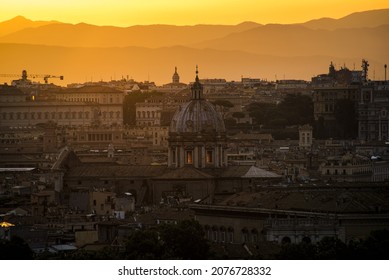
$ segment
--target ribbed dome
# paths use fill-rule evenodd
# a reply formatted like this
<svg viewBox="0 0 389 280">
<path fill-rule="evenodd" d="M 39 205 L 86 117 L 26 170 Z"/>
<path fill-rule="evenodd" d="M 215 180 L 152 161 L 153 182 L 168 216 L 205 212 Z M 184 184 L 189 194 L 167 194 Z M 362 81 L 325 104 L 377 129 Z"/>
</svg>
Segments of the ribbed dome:
<svg viewBox="0 0 389 280">
<path fill-rule="evenodd" d="M 213 105 L 207 101 L 203 99 L 192 99 L 191 101 L 180 106 L 173 117 L 170 127 L 170 132 L 173 133 L 210 133 L 214 134 L 225 133 L 225 127 L 224 122 L 221 116 L 215 109 Z"/>
</svg>

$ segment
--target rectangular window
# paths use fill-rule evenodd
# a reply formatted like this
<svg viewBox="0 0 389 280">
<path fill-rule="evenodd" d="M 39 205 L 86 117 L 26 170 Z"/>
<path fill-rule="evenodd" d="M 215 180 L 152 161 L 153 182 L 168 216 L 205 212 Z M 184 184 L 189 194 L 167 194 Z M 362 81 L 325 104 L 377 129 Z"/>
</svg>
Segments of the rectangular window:
<svg viewBox="0 0 389 280">
<path fill-rule="evenodd" d="M 212 163 L 213 161 L 213 151 L 207 151 L 206 154 L 206 163 Z"/>
<path fill-rule="evenodd" d="M 174 149 L 172 152 L 172 162 L 175 163 L 176 161 L 176 152 Z"/>
<path fill-rule="evenodd" d="M 193 164 L 193 156 L 192 158 L 193 154 L 192 151 L 186 151 L 186 163 L 189 164 Z"/>
</svg>

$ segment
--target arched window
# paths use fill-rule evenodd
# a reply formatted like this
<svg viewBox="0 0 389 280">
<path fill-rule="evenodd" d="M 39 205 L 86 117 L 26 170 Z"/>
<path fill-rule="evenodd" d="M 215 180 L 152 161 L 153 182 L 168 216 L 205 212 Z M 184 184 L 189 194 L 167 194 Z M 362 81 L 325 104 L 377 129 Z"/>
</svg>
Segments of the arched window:
<svg viewBox="0 0 389 280">
<path fill-rule="evenodd" d="M 213 226 L 212 229 L 212 240 L 213 242 L 217 242 L 218 240 L 218 232 L 219 234 L 218 229 L 216 226 Z"/>
<path fill-rule="evenodd" d="M 206 234 L 206 238 L 211 241 L 212 239 L 212 231 L 210 226 L 209 225 L 205 225 L 204 228 Z"/>
<path fill-rule="evenodd" d="M 249 233 L 247 229 L 248 228 L 243 228 L 242 231 L 242 242 L 244 243 L 248 243 L 249 241 Z"/>
<path fill-rule="evenodd" d="M 220 232 L 219 230 L 220 239 L 219 237 L 220 242 L 225 243 L 226 241 L 226 229 L 223 225 L 221 228 L 220 226 Z"/>
<path fill-rule="evenodd" d="M 290 237 L 286 236 L 284 238 L 283 236 L 281 243 L 284 244 L 290 244 L 291 242 L 291 241 Z"/>
<path fill-rule="evenodd" d="M 306 236 L 302 238 L 302 242 L 308 244 L 312 243 L 311 242 L 311 238 L 307 236 Z"/>
<path fill-rule="evenodd" d="M 227 242 L 229 243 L 233 243 L 234 241 L 234 229 L 231 227 L 230 226 L 227 230 Z"/>
<path fill-rule="evenodd" d="M 251 232 L 251 242 L 254 244 L 258 243 L 258 233 L 257 229 L 252 229 Z"/>
</svg>

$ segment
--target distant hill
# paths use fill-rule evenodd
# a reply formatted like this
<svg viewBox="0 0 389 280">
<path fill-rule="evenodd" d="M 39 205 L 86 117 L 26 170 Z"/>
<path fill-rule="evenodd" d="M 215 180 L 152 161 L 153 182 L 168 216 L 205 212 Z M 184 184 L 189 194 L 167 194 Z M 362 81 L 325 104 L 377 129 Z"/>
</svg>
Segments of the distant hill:
<svg viewBox="0 0 389 280">
<path fill-rule="evenodd" d="M 318 29 L 333 30 L 341 28 L 353 28 L 372 27 L 376 27 L 381 25 L 385 25 L 389 24 L 389 9 L 382 9 L 380 10 L 374 10 L 354 13 L 339 19 L 324 18 L 312 20 L 302 24 L 304 26 L 313 29 Z"/>
<path fill-rule="evenodd" d="M 49 73 L 65 76 L 64 84 L 76 81 L 117 79 L 128 75 L 139 81 L 148 79 L 160 83 L 170 82 L 174 67 L 177 66 L 183 83 L 193 81 L 193 66 L 199 64 L 202 78 L 212 78 L 216 77 L 236 80 L 243 76 L 270 79 L 309 79 L 315 75 L 326 72 L 331 61 L 340 66 L 346 65 L 351 68 L 359 69 L 362 58 L 368 59 L 372 75 L 376 78 L 383 77 L 383 65 L 389 63 L 389 9 L 355 13 L 340 19 L 319 19 L 300 24 L 283 25 L 279 24 L 262 25 L 254 22 L 246 22 L 236 25 L 206 25 L 184 26 L 162 25 L 134 26 L 129 27 L 97 26 L 81 23 L 76 25 L 56 22 L 33 22 L 22 17 L 18 17 L 0 24 L 0 73 L 20 73 L 24 68 L 31 73 Z"/>
<path fill-rule="evenodd" d="M 384 25 L 372 28 L 361 28 L 339 29 L 333 31 L 323 30 L 314 30 L 298 25 L 266 25 L 245 31 L 228 35 L 223 38 L 208 41 L 193 45 L 193 47 L 200 48 L 208 48 L 222 50 L 237 50 L 255 53 L 264 55 L 287 56 L 310 56 L 319 55 L 343 57 L 365 57 L 383 61 L 388 58 L 389 40 L 389 25 Z"/>
<path fill-rule="evenodd" d="M 76 25 L 63 23 L 41 26 L 33 28 L 28 28 L 0 37 L 0 42 L 28 44 L 36 44 L 75 47 L 114 47 L 137 46 L 155 48 L 166 46 L 187 45 L 203 41 L 225 36 L 232 33 L 244 31 L 259 26 L 259 24 L 247 22 L 236 25 L 206 25 L 184 26 L 162 25 L 134 26 L 125 28 L 109 26 L 98 26 L 81 23 Z"/>
<path fill-rule="evenodd" d="M 8 34 L 16 32 L 22 30 L 26 28 L 33 28 L 51 24 L 59 23 L 55 21 L 32 21 L 21 16 L 18 16 L 14 18 L 3 22 L 0 22 L 0 37 Z"/>
</svg>

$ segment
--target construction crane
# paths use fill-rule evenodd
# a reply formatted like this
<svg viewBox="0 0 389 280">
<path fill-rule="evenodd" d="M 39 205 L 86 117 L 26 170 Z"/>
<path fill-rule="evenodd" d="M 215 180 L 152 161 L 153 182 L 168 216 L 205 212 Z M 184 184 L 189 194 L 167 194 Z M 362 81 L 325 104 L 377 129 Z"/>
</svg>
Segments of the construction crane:
<svg viewBox="0 0 389 280">
<path fill-rule="evenodd" d="M 28 76 L 30 78 L 36 79 L 34 78 L 43 78 L 43 79 L 47 85 L 48 81 L 48 79 L 54 78 L 58 78 L 61 80 L 65 79 L 64 78 L 64 76 L 57 76 L 45 74 L 31 74 L 27 75 L 27 71 L 25 70 L 22 71 L 21 80 L 23 81 L 27 81 Z M 10 78 L 16 77 L 20 77 L 20 75 L 14 74 L 0 74 L 0 77 L 12 77 Z"/>
</svg>

